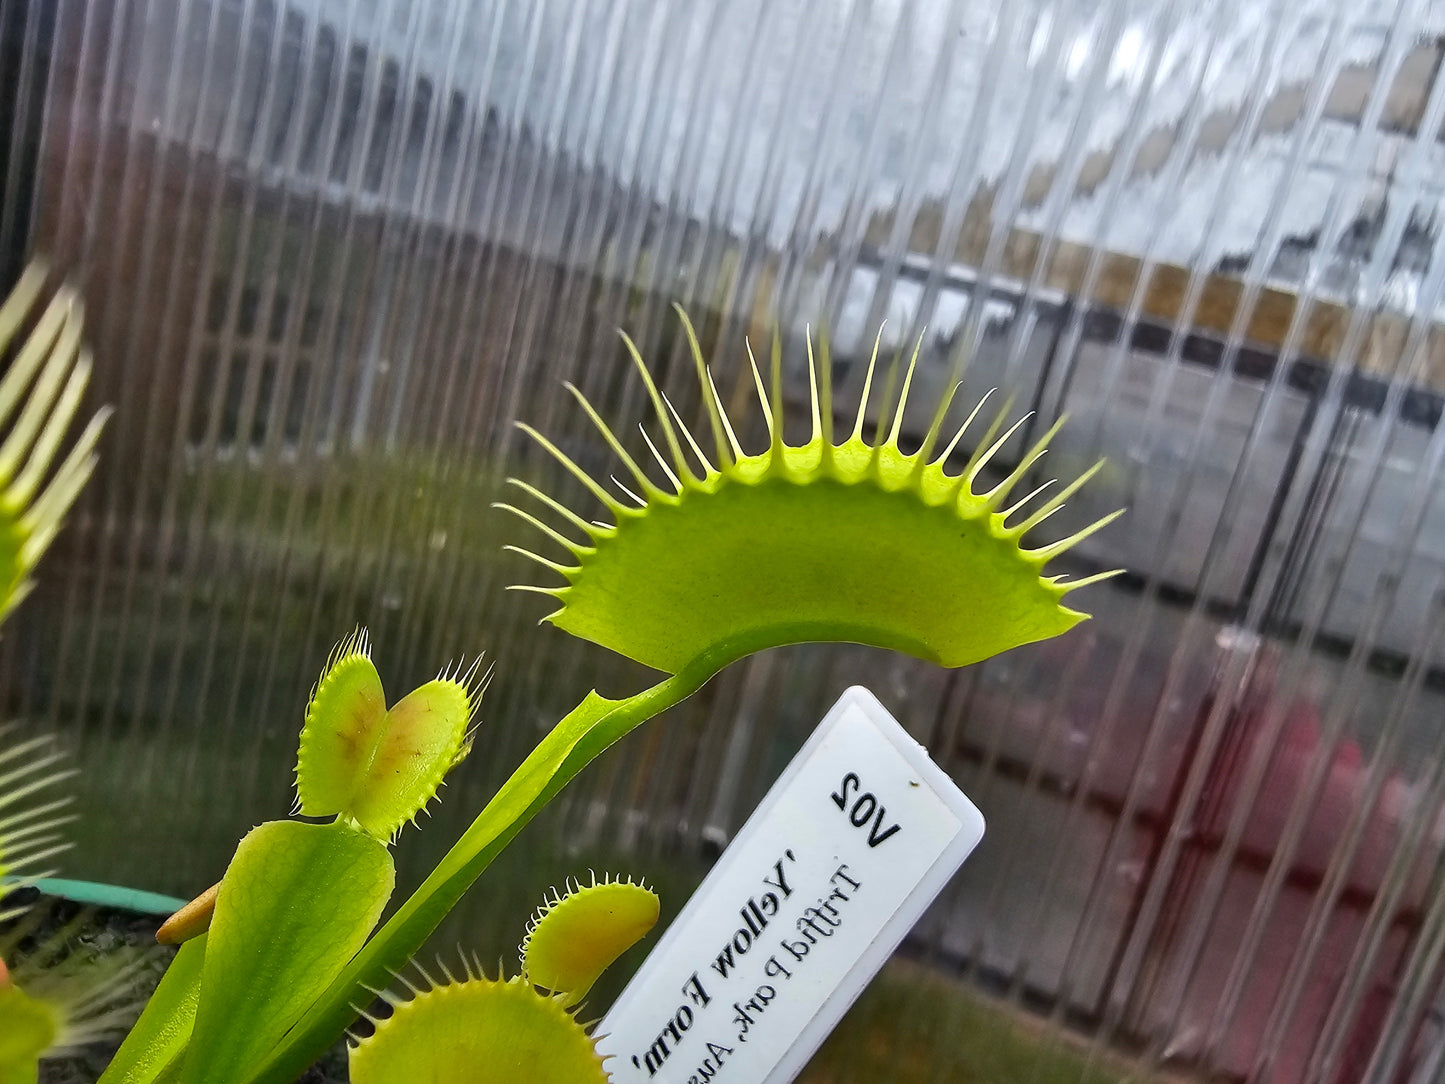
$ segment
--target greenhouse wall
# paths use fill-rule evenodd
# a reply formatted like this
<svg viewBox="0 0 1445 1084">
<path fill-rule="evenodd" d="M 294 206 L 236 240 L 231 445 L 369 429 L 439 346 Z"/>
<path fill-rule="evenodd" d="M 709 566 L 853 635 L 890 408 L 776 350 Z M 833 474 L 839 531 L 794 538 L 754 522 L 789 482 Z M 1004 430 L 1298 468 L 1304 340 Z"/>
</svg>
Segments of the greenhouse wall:
<svg viewBox="0 0 1445 1084">
<path fill-rule="evenodd" d="M 687 309 L 744 445 L 767 441 L 746 353 L 782 341 L 789 427 L 808 422 L 807 342 L 827 337 L 838 419 L 852 419 L 876 339 L 882 359 L 917 357 L 914 402 L 935 402 L 961 373 L 960 403 L 994 393 L 1030 417 L 989 468 L 997 481 L 1059 416 L 1069 420 L 1023 488 L 1107 463 L 1041 534 L 1055 539 L 1120 506 L 1127 516 L 1070 551 L 1056 572 L 1127 571 L 1074 597 L 1094 618 L 1065 636 L 953 672 L 863 647 L 796 646 L 749 658 L 608 754 L 539 819 L 436 939 L 500 947 L 549 886 L 594 866 L 647 874 L 673 914 L 835 698 L 865 683 L 984 811 L 989 832 L 835 1041 L 921 1059 L 918 1079 L 948 1079 L 959 1034 L 1005 1032 L 1029 1048 L 1034 1079 L 1382 1082 L 1436 1080 L 1445 1043 L 1445 535 L 1441 222 L 1445 163 L 1445 12 L 1420 3 L 896 0 L 13 0 L 0 10 L 1 259 L 9 279 L 39 253 L 84 296 L 96 402 L 115 405 L 96 472 L 0 645 L 0 715 L 59 734 L 80 770 L 72 875 L 190 897 L 217 879 L 241 834 L 290 808 L 296 737 L 311 688 L 336 641 L 364 625 L 387 687 L 406 688 L 481 650 L 496 667 L 470 759 L 397 852 L 403 882 L 416 883 L 547 728 L 592 688 L 616 696 L 648 685 L 648 670 L 544 625 L 541 599 L 505 588 L 530 574 L 504 543 L 537 541 L 494 507 L 512 474 L 583 501 L 582 487 L 514 428 L 532 422 L 599 478 L 617 470 L 561 383 L 571 380 L 628 435 L 650 408 L 617 330 L 630 334 L 682 417 L 707 425 L 675 303 Z M 904 415 L 904 445 L 924 437 L 923 407 Z"/>
</svg>

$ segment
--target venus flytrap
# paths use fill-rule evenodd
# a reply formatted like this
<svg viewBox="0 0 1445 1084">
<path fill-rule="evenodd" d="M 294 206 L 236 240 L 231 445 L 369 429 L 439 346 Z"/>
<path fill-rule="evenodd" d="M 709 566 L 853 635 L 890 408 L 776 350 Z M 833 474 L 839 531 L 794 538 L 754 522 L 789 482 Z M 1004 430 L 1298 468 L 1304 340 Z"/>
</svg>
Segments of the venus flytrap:
<svg viewBox="0 0 1445 1084">
<path fill-rule="evenodd" d="M 657 895 L 643 884 L 605 878 L 599 882 L 594 876 L 588 885 L 574 884 L 566 893 L 548 899 L 530 921 L 519 951 L 523 977 L 533 984 L 555 992 L 566 1008 L 579 1004 L 605 969 L 637 942 L 658 922 L 660 904 Z"/>
<path fill-rule="evenodd" d="M 64 811 L 70 799 L 56 796 L 55 786 L 75 773 L 63 767 L 48 735 L 20 741 L 13 727 L 0 726 L 0 1084 L 29 1084 L 37 1079 L 40 1059 L 63 1055 L 107 1035 L 134 1015 L 127 989 L 142 959 L 132 952 L 97 958 L 72 943 L 78 924 L 46 936 L 13 971 L 4 961 L 33 930 L 24 920 L 25 907 L 7 903 L 6 897 L 54 872 L 51 862 L 69 846 L 60 830 L 74 818 Z M 81 343 L 82 309 L 73 290 L 62 286 L 37 315 L 49 274 L 39 261 L 28 267 L 0 308 L 0 354 L 11 358 L 0 384 L 0 622 L 9 616 L 32 587 L 32 574 L 96 463 L 94 451 L 108 411 L 97 413 L 65 451 L 66 440 L 79 413 L 92 366 Z"/>
<path fill-rule="evenodd" d="M 53 1008 L 16 986 L 6 970 L 0 977 L 0 1021 L 5 1025 L 0 1031 L 0 1084 L 32 1084 L 37 1080 L 39 1058 L 55 1044 L 58 1029 Z"/>
<path fill-rule="evenodd" d="M 372 1018 L 375 1033 L 358 1041 L 350 1056 L 352 1084 L 392 1084 L 405 1080 L 466 1081 L 470 1084 L 508 1084 L 522 1079 L 538 1084 L 604 1084 L 608 1077 L 585 1027 L 577 1021 L 572 1011 L 602 972 L 655 925 L 660 910 L 657 895 L 640 883 L 595 878 L 587 885 L 574 884 L 564 895 L 553 894 L 531 921 L 521 949 L 522 973 L 514 978 L 488 979 L 477 960 L 463 961 L 465 979 L 459 981 L 441 964 L 447 983 L 438 984 L 418 966 L 427 988 L 405 982 L 413 996 L 405 999 L 385 994 L 393 1013 L 382 1019 Z"/>
<path fill-rule="evenodd" d="M 158 935 L 162 941 L 186 942 L 182 955 L 102 1079 L 131 1082 L 166 1079 L 205 1084 L 244 1079 L 364 944 L 391 895 L 396 873 L 387 843 L 434 798 L 445 774 L 468 753 L 472 720 L 488 676 L 478 677 L 480 657 L 468 669 L 447 670 L 388 708 L 365 630 L 358 629 L 334 648 L 313 691 L 300 738 L 296 771 L 297 809 L 306 816 L 335 818 L 325 825 L 288 820 L 265 823 L 244 836 L 221 882 L 169 920 Z"/>
<path fill-rule="evenodd" d="M 574 775 L 633 728 L 688 696 L 729 663 L 759 650 L 808 641 L 849 641 L 896 650 L 946 666 L 961 666 L 1065 631 L 1087 616 L 1062 604 L 1066 595 L 1114 573 L 1070 581 L 1044 572 L 1045 564 L 1112 520 L 1110 515 L 1052 544 L 1028 546 L 1024 539 L 1093 475 L 1097 466 L 1046 499 L 1014 495 L 1059 427 L 1050 428 L 996 485 L 982 486 L 983 472 L 1022 425 L 995 413 L 960 469 L 950 459 L 983 410 L 981 402 L 944 442 L 952 392 L 938 405 L 919 449 L 905 453 L 899 444 L 917 350 L 893 402 L 894 366 L 871 435 L 864 437 L 877 359 L 876 343 L 853 425 L 840 440 L 834 433 L 829 359 L 809 357 L 811 430 L 802 445 L 784 440 L 780 348 L 775 341 L 767 387 L 755 361 L 751 371 L 770 438 L 765 449 L 745 452 L 680 309 L 711 431 L 707 451 L 659 389 L 630 340 L 623 338 L 655 414 L 643 435 L 654 462 L 645 470 L 582 394 L 568 387 L 630 479 L 616 496 L 536 430 L 521 427 L 590 491 L 606 519 L 579 512 L 522 480 L 511 480 L 526 501 L 502 505 L 559 547 L 558 557 L 511 546 L 563 582 L 517 585 L 557 604 L 544 620 L 663 672 L 659 684 L 619 701 L 592 692 L 541 741 L 422 884 L 376 933 L 367 936 L 392 887 L 388 841 L 434 794 L 445 772 L 466 752 L 476 670 L 445 674 L 387 709 L 365 635 L 354 633 L 332 655 L 308 707 L 297 770 L 298 807 L 303 814 L 336 818 L 327 825 L 274 822 L 245 838 L 216 895 L 210 933 L 188 944 L 104 1081 L 291 1082 L 311 1064 L 413 955 L 491 860 Z M 408 1029 L 379 1024 L 374 1065 L 408 1065 L 439 1046 L 453 1003 L 499 1035 L 552 1023 L 497 1024 L 519 1013 L 558 1023 L 635 932 L 656 920 L 655 905 L 615 882 L 592 885 L 554 903 L 528 937 L 523 958 L 527 982 L 468 977 L 396 1008 L 428 1040 L 402 1040 Z M 203 901 L 184 917 L 185 933 L 204 929 L 208 907 Z M 557 994 L 540 1008 L 525 996 L 535 982 Z M 616 897 L 610 924 L 598 924 L 595 907 Z M 477 1080 L 448 1061 L 453 1079 Z"/>
<path fill-rule="evenodd" d="M 470 724 L 482 689 L 475 686 L 480 657 L 465 673 L 445 671 L 388 709 L 364 629 L 338 644 L 314 690 L 302 731 L 296 773 L 297 803 L 302 815 L 335 818 L 329 825 L 277 820 L 258 827 L 242 840 L 218 890 L 203 963 L 193 1032 L 179 1080 L 201 1084 L 237 1078 L 236 1069 L 259 1061 L 363 945 L 390 897 L 396 876 L 387 843 L 434 798 L 445 774 L 468 753 Z"/>
<path fill-rule="evenodd" d="M 942 451 L 932 458 L 949 402 L 942 403 L 919 451 L 907 455 L 898 443 L 915 354 L 886 440 L 872 445 L 864 440 L 865 407 L 861 404 L 850 436 L 839 445 L 832 442 L 832 396 L 811 365 L 813 436 L 800 447 L 784 444 L 778 357 L 775 352 L 771 398 L 754 364 L 755 384 L 772 439 L 763 453 L 745 455 L 698 350 L 693 352 L 715 435 L 715 467 L 637 361 L 671 457 L 647 440 L 668 484 L 654 484 L 578 390 L 568 388 L 636 481 L 635 505 L 614 497 L 539 432 L 521 427 L 591 490 L 617 522 L 612 526 L 587 520 L 523 483 L 513 483 L 554 513 L 573 534 L 561 533 L 515 505 L 502 506 L 545 532 L 575 558 L 569 566 L 513 546 L 568 582 L 558 587 L 523 585 L 560 603 L 544 620 L 669 674 L 683 673 L 703 657 L 736 658 L 764 648 L 815 640 L 842 640 L 895 649 L 947 666 L 963 666 L 1025 643 L 1065 632 L 1086 616 L 1059 604 L 1065 594 L 1115 573 L 1068 583 L 1039 575 L 1043 565 L 1115 518 L 1111 515 L 1060 541 L 1032 550 L 1019 545 L 1023 535 L 1054 513 L 1092 475 L 1088 472 L 1026 516 L 1013 516 L 1029 499 L 1009 504 L 1010 492 L 1044 453 L 1060 422 L 1031 447 L 1008 476 L 982 494 L 974 490 L 983 470 L 1026 419 L 999 433 L 1004 415 L 996 416 L 974 454 L 958 474 L 948 474 L 947 459 L 984 404 L 975 408 Z"/>
<path fill-rule="evenodd" d="M 480 655 L 466 672 L 446 670 L 387 709 L 380 679 L 372 660 L 366 630 L 360 629 L 338 645 L 313 695 L 301 736 L 296 776 L 299 812 L 308 817 L 334 816 L 354 824 L 373 838 L 390 840 L 434 798 L 445 776 L 470 751 L 470 728 L 475 704 L 485 690 L 491 671 L 476 685 Z"/>
<path fill-rule="evenodd" d="M 414 990 L 410 1000 L 392 999 L 393 1015 L 377 1023 L 375 1037 L 361 1042 L 350 1057 L 351 1084 L 394 1084 L 412 1080 L 468 1082 L 472 1084 L 511 1084 L 523 1080 L 540 1084 L 608 1084 L 602 1062 L 584 1028 L 557 1001 L 539 994 L 520 978 L 491 980 L 474 963 L 466 968 L 466 979 Z"/>
<path fill-rule="evenodd" d="M 842 440 L 834 438 L 829 359 L 817 366 L 809 347 L 812 431 L 801 446 L 784 441 L 780 349 L 774 342 L 769 390 L 754 362 L 753 378 L 771 439 L 766 449 L 749 454 L 741 447 L 685 314 L 679 309 L 708 415 L 710 454 L 659 390 L 631 341 L 623 337 L 654 409 L 655 431 L 643 433 L 661 476 L 646 472 L 580 391 L 569 389 L 635 485 L 617 497 L 532 427 L 521 427 L 589 490 L 611 522 L 594 520 L 520 479 L 512 482 L 551 522 L 520 505 L 503 505 L 561 548 L 560 560 L 517 548 L 564 583 L 517 585 L 559 604 L 544 618 L 558 627 L 658 669 L 668 676 L 652 688 L 618 701 L 592 692 L 541 741 L 424 882 L 360 950 L 272 1052 L 243 1079 L 290 1084 L 350 1022 L 361 991 L 379 986 L 417 950 L 474 880 L 535 814 L 590 761 L 641 723 L 691 695 L 723 667 L 753 652 L 803 641 L 849 641 L 897 650 L 946 666 L 959 666 L 1066 631 L 1087 615 L 1062 605 L 1065 595 L 1117 573 L 1108 572 L 1072 581 L 1044 574 L 1044 566 L 1120 514 L 1109 515 L 1058 541 L 1030 548 L 1023 541 L 1099 469 L 1097 465 L 1042 502 L 1013 492 L 1044 453 L 1057 425 L 1031 447 L 1002 481 L 980 490 L 983 471 L 1022 424 L 996 414 L 961 470 L 951 472 L 949 458 L 979 414 L 982 403 L 940 448 L 953 392 L 938 404 L 919 450 L 904 453 L 898 442 L 918 352 L 909 363 L 896 404 L 886 390 L 871 440 L 864 435 L 877 357 L 876 343 L 853 427 Z"/>
</svg>

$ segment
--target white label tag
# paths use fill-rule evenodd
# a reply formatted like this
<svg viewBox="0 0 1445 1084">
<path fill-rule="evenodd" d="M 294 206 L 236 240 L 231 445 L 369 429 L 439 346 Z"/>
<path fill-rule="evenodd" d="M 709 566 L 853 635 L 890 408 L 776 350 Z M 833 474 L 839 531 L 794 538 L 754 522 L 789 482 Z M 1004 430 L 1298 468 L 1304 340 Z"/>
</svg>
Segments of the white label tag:
<svg viewBox="0 0 1445 1084">
<path fill-rule="evenodd" d="M 867 690 L 853 686 L 839 699 L 748 820 L 595 1031 L 613 1083 L 738 1084 L 791 1081 L 981 838 L 985 822 L 976 808 Z"/>
</svg>

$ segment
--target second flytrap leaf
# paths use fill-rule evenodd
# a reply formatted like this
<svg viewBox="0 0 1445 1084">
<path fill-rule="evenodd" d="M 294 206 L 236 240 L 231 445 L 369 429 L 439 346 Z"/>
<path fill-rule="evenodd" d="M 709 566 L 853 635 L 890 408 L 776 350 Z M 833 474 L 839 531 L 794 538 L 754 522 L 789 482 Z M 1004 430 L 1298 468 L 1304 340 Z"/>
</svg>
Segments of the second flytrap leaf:
<svg viewBox="0 0 1445 1084">
<path fill-rule="evenodd" d="M 242 840 L 223 879 L 209 935 L 194 1028 L 182 1080 L 196 1084 L 222 1084 L 249 1079 L 254 1068 L 358 951 L 377 922 L 394 886 L 394 866 L 386 845 L 343 824 L 318 825 L 278 820 L 256 828 Z"/>
<path fill-rule="evenodd" d="M 569 1007 L 580 1002 L 605 969 L 651 930 L 659 916 L 660 905 L 657 895 L 648 887 L 630 881 L 592 880 L 546 902 L 530 924 L 521 952 L 523 972 L 528 981 L 561 995 L 562 1004 Z"/>
<path fill-rule="evenodd" d="M 465 674 L 444 674 L 416 689 L 387 711 L 381 680 L 370 657 L 370 646 L 364 629 L 356 631 L 335 649 L 313 694 L 302 733 L 296 775 L 301 814 L 308 816 L 341 816 L 352 820 L 374 838 L 389 839 L 434 796 L 445 775 L 467 752 L 467 732 L 479 693 L 471 688 L 477 665 Z"/>
<path fill-rule="evenodd" d="M 353 1084 L 400 1084 L 405 1081 L 427 1081 L 442 1084 L 511 1084 L 524 1080 L 533 1084 L 606 1084 L 607 1076 L 586 1032 L 556 1000 L 540 995 L 521 980 L 495 981 L 471 976 L 467 980 L 417 992 L 412 1000 L 397 1002 L 390 1017 L 377 1023 L 374 1035 L 361 1041 L 351 1054 L 350 1074 Z"/>
</svg>

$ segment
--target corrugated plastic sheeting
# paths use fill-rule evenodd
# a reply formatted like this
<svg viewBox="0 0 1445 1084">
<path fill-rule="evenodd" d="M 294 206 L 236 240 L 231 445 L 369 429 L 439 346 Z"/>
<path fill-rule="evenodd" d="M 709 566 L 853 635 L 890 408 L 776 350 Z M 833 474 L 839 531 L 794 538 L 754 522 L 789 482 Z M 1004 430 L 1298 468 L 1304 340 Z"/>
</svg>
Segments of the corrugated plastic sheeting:
<svg viewBox="0 0 1445 1084">
<path fill-rule="evenodd" d="M 613 332 L 626 327 L 685 412 L 698 407 L 670 302 L 692 310 L 730 402 L 751 394 L 741 342 L 781 325 L 797 362 L 804 324 L 832 326 L 841 399 L 858 395 L 861 359 L 882 320 L 889 352 L 922 340 L 919 397 L 939 394 L 952 357 L 969 357 L 967 405 L 994 384 L 1039 413 L 1023 440 L 1062 410 L 1074 415 L 1047 468 L 1065 476 L 1105 453 L 1111 462 L 1058 530 L 1125 502 L 1132 514 L 1083 548 L 1076 572 L 1125 563 L 1133 576 L 1087 593 L 1097 620 L 1064 638 L 953 675 L 857 649 L 801 648 L 744 662 L 580 779 L 447 931 L 479 949 L 506 944 L 544 887 L 588 865 L 623 863 L 684 893 L 843 686 L 864 679 L 985 808 L 991 835 L 910 943 L 913 953 L 1049 1020 L 1042 1044 L 1129 1052 L 1144 1070 L 1201 1068 L 1258 1080 L 1390 1080 L 1419 1068 L 1434 1031 L 1442 947 L 1441 563 L 1445 558 L 1431 318 L 1441 306 L 1439 12 L 1420 4 L 880 3 L 416 2 L 376 0 L 65 0 L 23 8 L 7 69 L 22 90 L 6 193 L 25 162 L 37 180 L 29 224 L 10 199 L 0 233 L 52 255 L 86 293 L 99 400 L 117 404 L 98 473 L 0 651 L 5 711 L 60 730 L 85 770 L 85 830 L 68 872 L 186 893 L 214 880 L 239 833 L 283 811 L 304 699 L 333 641 L 364 623 L 391 691 L 485 647 L 499 665 L 473 756 L 398 855 L 408 877 L 421 873 L 537 737 L 588 689 L 635 691 L 648 675 L 536 623 L 538 600 L 501 591 L 521 570 L 499 547 L 520 531 L 487 508 L 509 471 L 567 492 L 571 481 L 515 438 L 510 421 L 531 420 L 605 477 L 597 442 L 557 388 L 571 378 L 612 417 L 635 423 L 645 406 Z M 1263 341 L 1246 342 L 1281 288 L 1298 295 Z"/>
</svg>

